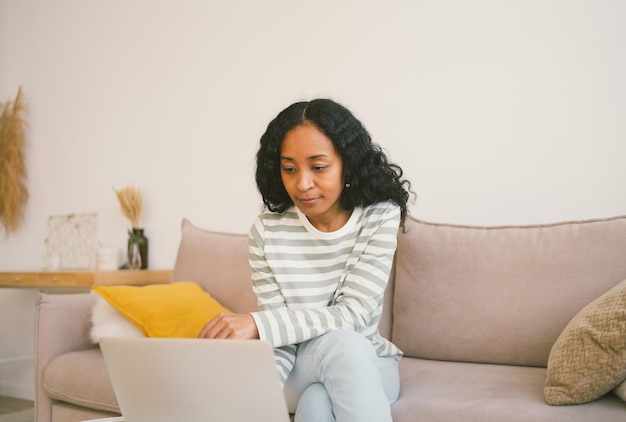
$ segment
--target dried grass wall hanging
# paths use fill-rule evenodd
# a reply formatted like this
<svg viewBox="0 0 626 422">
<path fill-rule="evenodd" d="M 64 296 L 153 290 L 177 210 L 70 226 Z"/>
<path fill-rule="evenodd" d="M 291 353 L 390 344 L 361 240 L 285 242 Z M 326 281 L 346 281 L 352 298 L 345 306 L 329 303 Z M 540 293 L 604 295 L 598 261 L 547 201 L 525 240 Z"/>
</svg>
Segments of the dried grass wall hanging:
<svg viewBox="0 0 626 422">
<path fill-rule="evenodd" d="M 24 163 L 25 127 L 24 114 L 25 108 L 21 86 L 14 101 L 7 101 L 4 105 L 0 102 L 0 222 L 7 236 L 12 233 L 17 231 L 24 215 L 24 208 L 29 196 L 26 183 L 27 177 L 27 171 Z"/>
</svg>

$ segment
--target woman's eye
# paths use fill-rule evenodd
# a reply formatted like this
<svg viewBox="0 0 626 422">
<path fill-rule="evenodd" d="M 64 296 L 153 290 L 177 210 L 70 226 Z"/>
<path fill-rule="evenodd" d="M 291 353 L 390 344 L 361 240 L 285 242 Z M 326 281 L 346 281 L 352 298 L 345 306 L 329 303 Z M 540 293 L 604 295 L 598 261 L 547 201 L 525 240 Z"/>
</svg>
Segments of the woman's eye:
<svg viewBox="0 0 626 422">
<path fill-rule="evenodd" d="M 295 168 L 291 167 L 283 167 L 283 172 L 287 173 L 291 173 L 295 172 Z"/>
<path fill-rule="evenodd" d="M 326 168 L 326 166 L 317 166 L 313 167 L 313 170 L 317 172 L 320 172 L 325 170 Z"/>
</svg>

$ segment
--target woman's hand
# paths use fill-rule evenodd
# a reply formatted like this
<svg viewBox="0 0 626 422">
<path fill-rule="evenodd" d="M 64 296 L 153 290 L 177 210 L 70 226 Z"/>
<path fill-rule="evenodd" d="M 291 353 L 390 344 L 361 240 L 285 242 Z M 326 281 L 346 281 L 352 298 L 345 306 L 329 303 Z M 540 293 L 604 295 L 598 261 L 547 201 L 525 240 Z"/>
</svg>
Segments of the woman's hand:
<svg viewBox="0 0 626 422">
<path fill-rule="evenodd" d="M 239 314 L 226 312 L 222 312 L 217 315 L 203 327 L 197 338 L 216 339 L 258 339 L 259 335 L 257 327 L 251 314 Z"/>
</svg>

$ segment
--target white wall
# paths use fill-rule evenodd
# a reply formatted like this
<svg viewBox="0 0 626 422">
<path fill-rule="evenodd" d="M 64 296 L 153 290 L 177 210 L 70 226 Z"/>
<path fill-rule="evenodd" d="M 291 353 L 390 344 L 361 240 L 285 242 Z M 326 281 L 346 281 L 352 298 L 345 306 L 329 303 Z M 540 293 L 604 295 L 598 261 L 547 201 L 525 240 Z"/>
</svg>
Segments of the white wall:
<svg viewBox="0 0 626 422">
<path fill-rule="evenodd" d="M 252 178 L 257 141 L 271 118 L 292 101 L 319 96 L 332 97 L 352 109 L 405 172 L 419 197 L 411 213 L 425 220 L 470 224 L 525 224 L 626 214 L 626 165 L 626 78 L 626 2 L 619 0 L 476 0 L 318 1 L 268 0 L 263 2 L 222 0 L 147 1 L 68 1 L 0 0 L 0 102 L 13 98 L 21 84 L 29 107 L 27 158 L 30 197 L 19 233 L 0 237 L 0 271 L 39 269 L 48 215 L 96 211 L 99 216 L 98 239 L 123 250 L 128 224 L 121 213 L 112 189 L 133 183 L 142 189 L 146 206 L 143 224 L 150 239 L 150 267 L 170 269 L 175 258 L 182 216 L 202 227 L 245 233 L 261 206 Z"/>
</svg>

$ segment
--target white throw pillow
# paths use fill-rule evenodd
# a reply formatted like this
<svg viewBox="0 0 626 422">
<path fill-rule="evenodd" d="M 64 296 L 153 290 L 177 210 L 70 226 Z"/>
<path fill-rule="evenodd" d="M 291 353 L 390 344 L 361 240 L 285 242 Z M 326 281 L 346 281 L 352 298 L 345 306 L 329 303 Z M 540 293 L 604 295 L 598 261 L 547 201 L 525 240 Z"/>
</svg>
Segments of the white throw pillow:
<svg viewBox="0 0 626 422">
<path fill-rule="evenodd" d="M 91 340 L 95 343 L 99 343 L 100 339 L 104 337 L 145 337 L 139 328 L 125 317 L 105 300 L 101 296 L 97 295 L 97 299 L 92 311 L 91 319 L 92 325 L 90 336 Z"/>
</svg>

